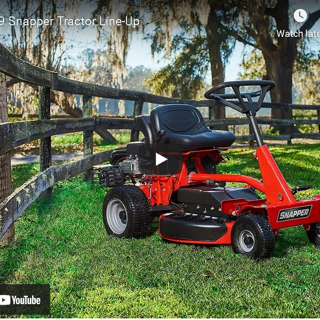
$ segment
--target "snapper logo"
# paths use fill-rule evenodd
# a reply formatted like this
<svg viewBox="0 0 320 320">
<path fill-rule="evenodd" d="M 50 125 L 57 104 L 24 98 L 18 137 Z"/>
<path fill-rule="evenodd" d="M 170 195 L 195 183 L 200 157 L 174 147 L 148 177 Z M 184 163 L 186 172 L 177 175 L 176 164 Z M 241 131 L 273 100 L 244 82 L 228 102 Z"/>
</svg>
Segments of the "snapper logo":
<svg viewBox="0 0 320 320">
<path fill-rule="evenodd" d="M 310 206 L 299 207 L 287 209 L 283 209 L 279 211 L 279 216 L 278 214 L 277 222 L 285 221 L 290 220 L 305 218 L 309 217 L 311 210 L 312 205 L 308 205 Z"/>
</svg>

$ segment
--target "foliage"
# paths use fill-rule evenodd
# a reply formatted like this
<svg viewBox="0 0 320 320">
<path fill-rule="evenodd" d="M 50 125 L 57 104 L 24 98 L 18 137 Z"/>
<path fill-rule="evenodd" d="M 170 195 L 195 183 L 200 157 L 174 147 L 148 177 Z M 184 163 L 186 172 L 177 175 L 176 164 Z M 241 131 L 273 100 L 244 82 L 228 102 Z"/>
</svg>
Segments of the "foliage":
<svg viewBox="0 0 320 320">
<path fill-rule="evenodd" d="M 198 1 L 181 0 L 172 2 L 160 0 L 155 1 L 145 0 L 127 3 L 127 1 L 119 1 L 116 6 L 110 1 L 98 1 L 94 16 L 104 15 L 109 17 L 114 11 L 123 15 L 131 14 L 140 19 L 142 25 L 134 30 L 129 28 L 117 29 L 112 30 L 107 36 L 108 44 L 115 44 L 113 49 L 117 57 L 122 57 L 122 65 L 125 64 L 126 51 L 129 45 L 130 36 L 135 32 L 144 32 L 146 40 L 151 42 L 152 55 L 161 54 L 162 58 L 170 61 L 168 65 L 150 77 L 147 83 L 151 86 L 152 92 L 182 98 L 196 98 L 203 88 L 208 69 L 211 70 L 212 81 L 215 82 L 224 80 L 224 67 L 232 51 L 235 41 L 225 29 L 219 27 L 219 21 L 223 19 L 228 22 L 230 15 L 227 6 L 220 1 L 196 0 Z"/>
<path fill-rule="evenodd" d="M 70 27 L 58 23 L 58 16 L 63 16 L 69 18 L 74 18 L 77 14 L 79 9 L 85 9 L 88 5 L 87 1 L 77 0 L 70 1 L 64 0 L 50 1 L 52 0 L 42 0 L 38 1 L 32 0 L 8 0 L 2 9 L 2 14 L 8 16 L 12 15 L 26 19 L 52 19 L 53 23 L 48 25 L 44 25 L 38 28 L 25 26 L 12 26 L 7 37 L 6 45 L 15 55 L 36 65 L 61 74 L 75 80 L 95 83 L 107 86 L 118 86 L 122 79 L 122 74 L 116 74 L 112 67 L 112 56 L 107 57 L 107 47 L 104 51 L 88 49 L 84 50 L 78 59 L 80 63 L 73 63 L 76 59 L 70 56 L 70 49 L 72 49 L 74 40 L 66 38 L 66 35 L 71 33 Z M 19 83 L 12 86 L 12 94 L 9 94 L 9 102 L 14 105 L 18 105 L 22 112 L 26 114 L 31 113 L 36 113 L 37 87 L 28 85 L 24 83 Z M 52 102 L 68 114 L 78 117 L 81 111 L 77 106 L 74 95 L 57 92 L 52 92 Z M 124 102 L 119 103 L 120 114 L 124 114 Z M 73 31 L 78 32 L 82 29 L 75 27 Z M 88 18 L 90 17 L 90 12 L 87 12 Z"/>
<path fill-rule="evenodd" d="M 206 39 L 199 35 L 191 39 L 183 39 L 183 43 L 181 52 L 178 55 L 170 64 L 156 72 L 146 81 L 147 85 L 151 87 L 152 92 L 157 94 L 177 98 L 194 99 L 198 99 L 204 86 L 205 79 L 209 66 L 209 61 L 208 52 L 206 48 Z"/>
<path fill-rule="evenodd" d="M 192 10 L 190 16 L 179 19 L 179 32 L 172 39 L 170 45 L 166 37 L 161 36 L 161 26 L 157 24 L 157 32 L 147 34 L 146 38 L 152 40 L 152 54 L 156 53 L 160 54 L 166 52 L 165 57 L 172 59 L 169 64 L 157 72 L 149 79 L 148 83 L 152 85 L 152 92 L 159 94 L 164 94 L 168 96 L 193 99 L 199 99 L 201 92 L 205 86 L 207 81 L 208 71 L 210 71 L 211 83 L 215 84 L 224 80 L 224 70 L 235 44 L 235 40 L 226 29 L 220 27 L 220 20 L 228 21 L 230 18 L 229 8 L 220 2 L 213 1 L 205 2 L 200 3 L 195 3 L 190 6 Z M 203 10 L 208 12 L 198 12 L 201 5 Z M 179 4 L 183 6 L 184 1 Z"/>
<path fill-rule="evenodd" d="M 320 292 L 319 285 L 320 251 L 309 243 L 303 227 L 281 230 L 277 239 L 274 257 L 266 261 L 256 262 L 233 253 L 230 246 L 213 246 L 209 247 L 177 244 L 162 241 L 158 236 L 156 221 L 153 226 L 154 234 L 146 239 L 119 239 L 107 236 L 102 222 L 101 211 L 105 190 L 83 182 L 80 177 L 56 185 L 51 199 L 36 202 L 25 212 L 16 224 L 16 241 L 14 246 L 2 248 L 0 255 L 0 269 L 1 283 L 23 284 L 28 283 L 49 283 L 51 287 L 51 317 L 110 317 L 123 318 L 158 317 L 226 318 L 241 317 L 245 318 L 276 317 L 319 317 L 318 298 Z M 318 144 L 274 147 L 270 149 L 291 187 L 311 183 L 315 188 L 297 194 L 300 198 L 306 198 L 320 193 L 319 170 L 320 149 Z M 252 158 L 252 149 L 234 149 L 228 152 L 231 160 L 219 167 L 219 172 L 230 173 L 240 172 L 260 179 L 258 165 Z"/>
<path fill-rule="evenodd" d="M 275 135 L 275 136 L 280 134 L 278 129 L 277 131 L 274 127 L 270 126 L 266 131 L 265 134 L 268 135 Z"/>
<path fill-rule="evenodd" d="M 101 85 L 114 87 L 116 84 L 112 71 L 112 66 L 108 58 L 107 52 L 106 50 L 102 51 L 100 49 L 96 50 L 91 49 L 87 47 L 78 57 L 78 61 L 80 61 L 79 67 L 75 68 L 73 74 L 70 74 L 69 77 L 76 78 L 78 80 Z"/>
<path fill-rule="evenodd" d="M 128 73 L 124 81 L 124 88 L 132 90 L 143 91 L 149 91 L 149 87 L 146 83 L 147 79 L 151 76 L 152 72 L 152 70 L 141 65 L 133 68 L 129 67 Z"/>
<path fill-rule="evenodd" d="M 46 25 L 44 24 L 38 28 L 15 24 L 11 26 L 7 41 L 10 48 L 13 53 L 20 58 L 31 62 L 41 67 L 54 71 L 58 70 L 69 46 L 65 47 L 65 33 L 67 28 L 59 25 L 57 21 L 56 17 L 65 13 L 65 10 L 71 10 L 75 9 L 75 2 L 64 0 L 53 1 L 49 0 L 28 0 L 23 1 L 19 0 L 8 0 L 2 8 L 2 14 L 17 17 L 24 19 L 54 19 L 52 23 Z"/>
<path fill-rule="evenodd" d="M 294 90 L 297 102 L 304 104 L 311 104 L 320 105 L 320 94 L 319 90 L 320 82 L 320 66 L 319 53 L 310 52 L 306 57 L 305 55 L 303 59 L 298 60 L 300 63 L 296 65 L 294 77 Z"/>
<path fill-rule="evenodd" d="M 233 25 L 232 32 L 235 38 L 243 43 L 261 51 L 266 67 L 266 72 L 261 73 L 266 74 L 266 78 L 271 79 L 280 84 L 270 93 L 273 102 L 284 103 L 292 103 L 291 94 L 292 88 L 293 66 L 296 60 L 300 60 L 302 56 L 299 57 L 299 47 L 301 48 L 301 41 L 302 37 L 289 37 L 290 41 L 285 37 L 280 36 L 276 31 L 278 30 L 290 32 L 290 26 L 292 22 L 292 14 L 291 16 L 289 1 L 259 0 L 257 1 L 245 0 L 243 1 L 234 1 L 238 4 L 237 11 Z M 311 29 L 320 17 L 320 10 L 315 10 L 304 23 L 299 26 L 298 31 L 304 32 L 309 29 Z M 271 114 L 275 117 L 281 115 L 286 118 L 291 118 L 293 113 L 289 110 L 285 111 L 273 109 Z M 261 74 L 255 66 L 255 75 Z"/>
<path fill-rule="evenodd" d="M 243 71 L 240 74 L 240 79 L 264 79 L 267 73 L 265 63 L 262 55 L 260 50 L 254 49 L 248 53 L 243 55 L 241 66 Z"/>
<path fill-rule="evenodd" d="M 296 104 L 315 105 L 320 104 L 320 94 L 318 88 L 320 84 L 320 65 L 318 53 L 309 50 L 306 46 L 306 42 L 302 41 L 300 44 L 297 58 L 294 65 L 293 82 L 293 91 L 294 101 Z M 254 49 L 243 57 L 242 67 L 243 71 L 240 75 L 240 79 L 263 79 L 266 75 L 266 70 L 264 60 L 261 52 L 256 49 Z M 293 118 L 300 120 L 310 120 L 313 118 L 318 117 L 316 111 L 308 110 L 293 110 Z M 297 128 L 304 133 L 311 133 L 318 132 L 318 126 L 306 124 L 307 125 L 297 125 Z"/>
<path fill-rule="evenodd" d="M 293 110 L 293 115 L 295 119 L 300 120 L 308 120 L 317 119 L 317 112 L 314 110 L 300 110 L 297 109 Z M 314 124 L 305 124 L 303 125 L 297 125 L 297 128 L 303 133 L 315 133 L 319 132 L 318 127 L 318 125 Z"/>
</svg>

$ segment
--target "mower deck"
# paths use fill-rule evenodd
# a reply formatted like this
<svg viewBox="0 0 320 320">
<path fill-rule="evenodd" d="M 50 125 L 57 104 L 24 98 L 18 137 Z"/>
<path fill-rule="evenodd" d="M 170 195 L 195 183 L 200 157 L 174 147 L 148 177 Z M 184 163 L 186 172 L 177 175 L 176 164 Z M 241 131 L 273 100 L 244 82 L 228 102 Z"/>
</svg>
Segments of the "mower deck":
<svg viewBox="0 0 320 320">
<path fill-rule="evenodd" d="M 227 223 L 220 219 L 209 216 L 201 216 L 196 214 L 186 213 L 178 213 L 168 213 L 164 214 L 159 217 L 159 235 L 164 239 L 175 242 L 199 244 L 230 244 L 230 226 L 235 222 L 231 221 Z"/>
</svg>

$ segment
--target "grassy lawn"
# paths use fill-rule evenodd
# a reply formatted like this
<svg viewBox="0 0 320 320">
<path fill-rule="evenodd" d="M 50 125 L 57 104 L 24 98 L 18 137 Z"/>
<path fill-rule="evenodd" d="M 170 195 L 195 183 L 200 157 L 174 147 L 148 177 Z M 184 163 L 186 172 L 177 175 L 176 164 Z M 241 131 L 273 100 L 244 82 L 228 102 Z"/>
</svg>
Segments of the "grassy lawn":
<svg viewBox="0 0 320 320">
<path fill-rule="evenodd" d="M 83 133 L 66 133 L 68 134 L 57 135 L 52 137 L 51 141 L 53 154 L 74 153 L 83 153 Z M 113 142 L 103 140 L 98 134 L 94 133 L 93 138 L 94 152 L 98 152 L 107 150 L 112 149 L 116 147 L 126 145 L 130 140 L 130 130 L 110 130 L 115 139 L 118 141 L 118 144 Z M 36 140 L 25 144 L 15 149 L 15 153 L 24 154 L 22 153 L 33 154 L 38 154 L 39 144 L 39 140 Z"/>
<path fill-rule="evenodd" d="M 162 241 L 158 235 L 156 221 L 154 225 L 154 235 L 145 239 L 118 239 L 107 236 L 102 221 L 101 210 L 105 189 L 84 183 L 80 177 L 55 185 L 52 199 L 37 201 L 27 210 L 16 224 L 16 241 L 13 247 L 0 249 L 0 283 L 47 283 L 51 285 L 51 317 L 232 317 L 320 317 L 318 298 L 320 294 L 320 250 L 310 244 L 302 227 L 281 230 L 276 245 L 274 257 L 266 261 L 256 262 L 233 253 L 230 246 L 213 246 L 209 247 L 175 244 Z M 315 188 L 302 193 L 298 197 L 309 197 L 320 192 L 320 144 L 271 147 L 272 152 L 291 187 L 304 184 L 312 184 Z M 258 164 L 253 160 L 252 149 L 235 149 L 227 152 L 231 160 L 219 167 L 220 172 L 245 174 L 259 178 Z M 15 186 L 37 172 L 38 166 L 33 165 L 14 167 Z"/>
</svg>

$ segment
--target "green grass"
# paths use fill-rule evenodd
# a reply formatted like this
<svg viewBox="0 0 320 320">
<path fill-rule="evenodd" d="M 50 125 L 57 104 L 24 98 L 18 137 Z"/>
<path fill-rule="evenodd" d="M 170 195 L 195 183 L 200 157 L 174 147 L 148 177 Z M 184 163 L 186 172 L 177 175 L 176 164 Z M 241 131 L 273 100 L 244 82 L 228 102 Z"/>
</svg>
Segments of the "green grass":
<svg viewBox="0 0 320 320">
<path fill-rule="evenodd" d="M 64 135 L 52 136 L 52 147 L 57 153 L 74 152 L 83 152 L 83 135 L 80 133 L 69 133 Z M 113 134 L 114 138 L 118 141 L 118 144 L 103 140 L 98 134 L 94 133 L 93 139 L 94 147 L 94 152 L 105 151 L 114 148 L 118 146 L 124 145 L 130 141 L 130 134 L 114 130 Z"/>
<path fill-rule="evenodd" d="M 30 164 L 17 165 L 12 167 L 12 185 L 13 189 L 15 189 L 19 187 L 33 176 L 34 176 L 40 172 L 40 168 L 39 163 L 28 163 Z"/>
<path fill-rule="evenodd" d="M 79 153 L 83 152 L 83 133 L 68 133 L 62 135 L 52 136 L 51 143 L 52 141 L 52 149 L 54 154 L 73 153 Z M 98 134 L 94 133 L 93 138 L 94 152 L 98 152 L 107 150 L 112 149 L 116 147 L 126 145 L 130 140 L 130 135 L 129 130 L 112 130 L 112 134 L 117 141 L 117 143 L 112 142 L 103 140 Z M 36 140 L 25 144 L 16 149 L 14 153 L 19 153 L 30 154 L 28 153 L 38 154 L 39 142 L 40 141 Z"/>
<path fill-rule="evenodd" d="M 105 190 L 86 183 L 80 177 L 55 185 L 52 198 L 34 203 L 22 216 L 16 226 L 16 241 L 14 247 L 5 247 L 0 250 L 0 283 L 48 283 L 51 287 L 51 317 L 241 317 L 320 317 L 318 298 L 320 294 L 320 250 L 309 243 L 303 228 L 299 227 L 282 230 L 277 240 L 274 257 L 268 260 L 258 262 L 234 254 L 230 246 L 205 246 L 182 245 L 162 241 L 158 235 L 156 221 L 153 226 L 154 234 L 146 239 L 118 239 L 107 236 L 102 222 L 101 211 Z M 309 197 L 320 192 L 320 145 L 295 145 L 288 147 L 270 148 L 290 186 L 313 183 L 314 189 L 301 193 L 299 197 Z M 231 160 L 219 167 L 220 172 L 242 173 L 259 178 L 258 164 L 252 158 L 252 149 L 236 149 L 228 152 Z M 14 179 L 24 179 L 35 170 L 31 167 L 14 172 Z"/>
</svg>

